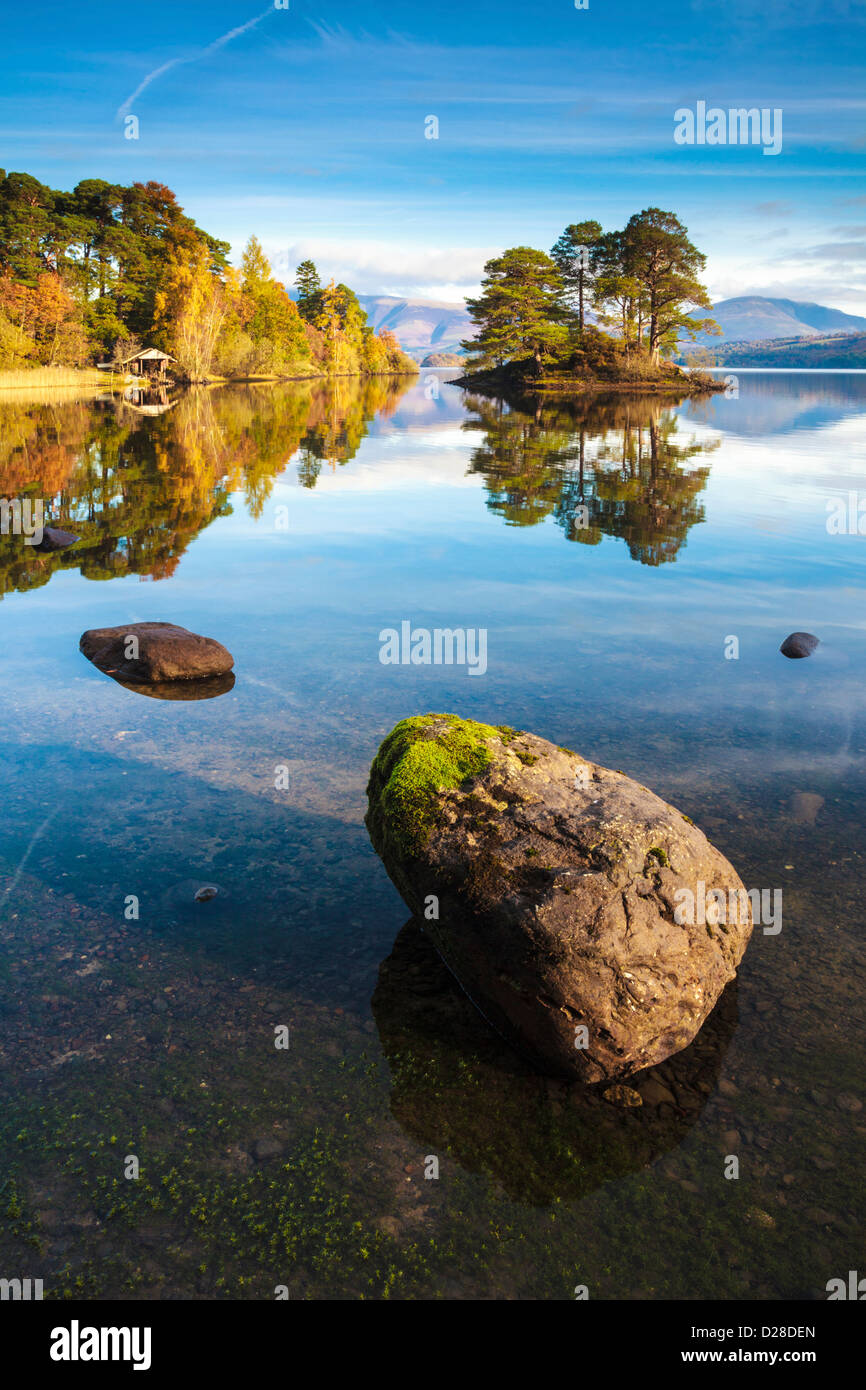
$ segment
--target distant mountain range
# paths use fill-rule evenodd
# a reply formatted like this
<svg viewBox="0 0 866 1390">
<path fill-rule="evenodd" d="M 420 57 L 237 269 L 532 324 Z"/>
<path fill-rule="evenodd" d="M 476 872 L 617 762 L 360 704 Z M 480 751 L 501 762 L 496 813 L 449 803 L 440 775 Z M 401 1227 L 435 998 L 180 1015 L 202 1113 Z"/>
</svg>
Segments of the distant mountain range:
<svg viewBox="0 0 866 1390">
<path fill-rule="evenodd" d="M 761 296 L 740 296 L 718 302 L 710 311 L 697 312 L 694 317 L 713 317 L 723 330 L 721 336 L 700 335 L 694 346 L 709 348 L 719 365 L 764 366 L 866 367 L 866 318 L 814 303 Z M 474 336 L 475 326 L 464 305 L 417 298 L 362 294 L 357 296 L 375 330 L 384 326 L 394 332 L 404 350 L 420 364 L 431 354 L 462 354 L 461 342 Z M 687 354 L 692 345 L 682 342 L 681 350 Z"/>
<path fill-rule="evenodd" d="M 377 330 L 383 326 L 394 332 L 404 350 L 418 362 L 431 353 L 461 353 L 460 340 L 474 336 L 475 326 L 466 309 L 462 305 L 415 298 L 402 299 L 388 296 L 359 295 L 359 299 L 368 316 L 370 322 Z"/>
<path fill-rule="evenodd" d="M 735 361 L 742 365 L 810 366 L 821 367 L 866 366 L 866 318 L 814 303 L 758 296 L 742 296 L 718 302 L 709 313 L 723 329 L 722 336 L 701 335 L 696 343 L 712 350 L 721 366 Z M 361 295 L 360 300 L 373 326 L 391 328 L 407 353 L 421 363 L 431 353 L 461 353 L 460 341 L 474 336 L 475 327 L 466 309 L 458 305 L 420 299 Z"/>
<path fill-rule="evenodd" d="M 758 296 L 743 296 L 720 301 L 711 311 L 695 312 L 694 318 L 713 317 L 723 330 L 722 336 L 701 335 L 697 342 L 712 348 L 728 343 L 754 343 L 771 339 L 792 339 L 840 333 L 863 333 L 866 329 L 866 319 L 814 303 Z"/>
<path fill-rule="evenodd" d="M 374 329 L 387 328 L 394 333 L 404 351 L 419 363 L 430 354 L 458 353 L 462 358 L 461 340 L 474 335 L 475 326 L 464 305 L 417 298 L 404 298 L 382 295 L 359 294 L 358 299 Z M 286 288 L 291 298 L 297 299 L 297 290 L 287 282 Z"/>
</svg>

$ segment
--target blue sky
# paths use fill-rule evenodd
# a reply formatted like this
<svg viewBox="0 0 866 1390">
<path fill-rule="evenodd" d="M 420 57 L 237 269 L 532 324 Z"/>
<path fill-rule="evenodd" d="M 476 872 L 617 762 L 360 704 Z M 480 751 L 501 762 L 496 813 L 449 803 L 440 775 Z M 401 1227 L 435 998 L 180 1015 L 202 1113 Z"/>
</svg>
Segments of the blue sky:
<svg viewBox="0 0 866 1390">
<path fill-rule="evenodd" d="M 570 0 L 439 1 L 291 0 L 287 10 L 248 0 L 179 4 L 153 0 L 138 8 L 91 0 L 83 7 L 47 0 L 5 10 L 0 98 L 0 164 L 68 189 L 84 177 L 165 181 L 200 224 L 239 247 L 256 232 L 281 270 L 307 255 L 360 291 L 454 299 L 477 285 L 485 258 L 509 245 L 528 244 L 548 249 L 566 223 L 594 216 L 609 229 L 651 204 L 677 211 L 708 258 L 707 281 L 715 298 L 750 292 L 809 299 L 866 314 L 866 163 L 865 0 L 656 0 L 591 0 L 583 11 Z M 710 106 L 782 108 L 783 148 L 776 157 L 755 146 L 679 146 L 673 142 L 674 112 L 703 100 Z M 139 140 L 124 138 L 125 113 L 138 116 Z M 439 120 L 439 139 L 425 139 L 425 117 Z"/>
</svg>

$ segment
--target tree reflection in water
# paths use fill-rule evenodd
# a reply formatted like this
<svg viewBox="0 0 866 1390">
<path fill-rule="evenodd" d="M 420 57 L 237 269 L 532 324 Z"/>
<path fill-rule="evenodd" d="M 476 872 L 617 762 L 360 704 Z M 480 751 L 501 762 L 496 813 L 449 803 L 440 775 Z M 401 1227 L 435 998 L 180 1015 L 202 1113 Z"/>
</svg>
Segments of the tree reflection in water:
<svg viewBox="0 0 866 1390">
<path fill-rule="evenodd" d="M 625 539 L 633 559 L 652 566 L 674 561 L 692 526 L 706 519 L 699 497 L 709 479 L 709 465 L 689 466 L 692 460 L 713 450 L 718 444 L 681 433 L 674 400 L 608 395 L 577 401 L 522 400 L 513 404 L 469 396 L 466 404 L 471 414 L 463 428 L 485 431 L 485 442 L 472 452 L 471 471 L 483 476 L 488 494 L 488 507 L 510 525 L 532 526 L 552 515 L 570 540 L 597 546 L 605 534 Z"/>
<path fill-rule="evenodd" d="M 134 574 L 159 580 L 172 574 L 193 539 L 216 518 L 232 513 L 231 495 L 241 490 L 252 518 L 260 519 L 277 477 L 297 455 L 299 485 L 313 489 L 325 465 L 334 470 L 355 456 L 373 418 L 392 415 L 414 378 L 343 378 L 334 380 L 194 389 L 178 396 L 145 398 L 104 395 L 90 401 L 9 397 L 0 400 L 0 497 L 43 499 L 46 523 L 72 530 L 81 540 L 68 550 L 42 555 L 18 536 L 4 536 L 0 545 L 0 594 L 39 588 L 59 569 L 77 569 L 89 579 L 106 579 Z M 484 429 L 484 443 L 473 449 L 469 470 L 484 477 L 490 509 L 511 525 L 532 526 L 552 515 L 569 540 L 596 546 L 605 534 L 624 538 L 634 559 L 651 566 L 674 560 L 691 527 L 705 518 L 699 497 L 710 471 L 691 462 L 716 444 L 683 435 L 671 401 L 615 396 L 550 403 L 523 400 L 512 405 L 469 396 L 467 430 Z"/>
<path fill-rule="evenodd" d="M 354 456 L 374 416 L 390 414 L 415 378 L 376 377 L 194 389 L 174 398 L 103 396 L 89 400 L 9 398 L 0 401 L 0 497 L 43 499 L 46 523 L 65 526 L 81 539 L 64 553 L 40 554 L 14 534 L 0 538 L 0 595 L 42 587 L 60 569 L 76 569 L 94 581 L 135 574 L 156 580 L 171 576 L 191 541 L 216 518 L 232 513 L 231 494 L 241 490 L 252 517 L 260 518 L 276 478 L 300 452 L 299 481 L 312 487 L 324 462 L 343 464 Z"/>
</svg>

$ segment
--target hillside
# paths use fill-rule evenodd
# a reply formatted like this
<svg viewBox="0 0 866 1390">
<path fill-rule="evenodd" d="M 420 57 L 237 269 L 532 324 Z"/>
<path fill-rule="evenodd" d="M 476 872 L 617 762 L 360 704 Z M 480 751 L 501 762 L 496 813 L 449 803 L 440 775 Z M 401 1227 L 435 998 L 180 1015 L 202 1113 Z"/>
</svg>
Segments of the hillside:
<svg viewBox="0 0 866 1390">
<path fill-rule="evenodd" d="M 723 366 L 834 369 L 866 369 L 866 333 L 837 333 L 811 337 L 795 336 L 760 342 L 733 342 L 715 350 L 716 365 Z"/>
<path fill-rule="evenodd" d="M 696 341 L 711 348 L 733 342 L 750 344 L 771 339 L 787 340 L 840 333 L 858 334 L 866 331 L 866 318 L 856 316 L 819 304 L 758 296 L 744 296 L 719 301 L 708 314 L 723 328 L 722 336 L 700 335 Z M 701 319 L 706 314 L 698 313 L 693 316 Z"/>
<path fill-rule="evenodd" d="M 419 363 L 432 352 L 462 355 L 461 340 L 475 335 L 474 325 L 465 307 L 459 304 L 416 298 L 402 298 L 385 295 L 359 294 L 358 299 L 374 329 L 387 328 L 396 336 L 404 352 Z M 287 279 L 285 286 L 292 300 L 297 300 L 297 291 Z"/>
<path fill-rule="evenodd" d="M 440 353 L 461 353 L 460 340 L 474 335 L 474 324 L 463 305 L 412 298 L 401 299 L 387 296 L 359 295 L 360 301 L 375 328 L 386 327 L 394 333 L 407 353 L 418 361 L 433 351 Z"/>
</svg>

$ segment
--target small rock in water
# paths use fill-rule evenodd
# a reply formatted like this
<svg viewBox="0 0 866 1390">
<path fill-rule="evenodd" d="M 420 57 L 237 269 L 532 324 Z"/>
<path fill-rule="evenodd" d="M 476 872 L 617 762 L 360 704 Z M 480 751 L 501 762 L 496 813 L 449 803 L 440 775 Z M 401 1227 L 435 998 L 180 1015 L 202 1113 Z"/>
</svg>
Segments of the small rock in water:
<svg viewBox="0 0 866 1390">
<path fill-rule="evenodd" d="M 82 635 L 79 645 L 83 654 L 97 667 L 123 681 L 147 684 L 201 679 L 225 675 L 233 667 L 233 658 L 224 646 L 216 640 L 198 635 L 174 624 L 161 622 L 143 622 L 109 628 L 88 630 Z"/>
<path fill-rule="evenodd" d="M 33 548 L 40 552 L 51 552 L 66 548 L 79 540 L 78 536 L 61 529 L 45 526 L 42 531 L 41 541 Z"/>
<path fill-rule="evenodd" d="M 218 892 L 217 888 L 211 885 L 207 885 L 200 888 L 195 894 L 195 902 L 206 902 L 216 897 Z"/>
<path fill-rule="evenodd" d="M 257 1139 L 252 1146 L 252 1155 L 257 1162 L 262 1162 L 280 1155 L 283 1151 L 284 1145 L 280 1139 L 268 1136 Z"/>
<path fill-rule="evenodd" d="M 753 1223 L 768 1229 L 774 1228 L 776 1224 L 775 1218 L 764 1210 L 755 1206 L 749 1208 L 746 1214 L 746 1220 Z"/>
<path fill-rule="evenodd" d="M 781 653 L 790 659 L 804 658 L 810 656 L 819 644 L 819 639 L 811 633 L 805 632 L 794 632 L 787 637 L 780 647 Z"/>
<path fill-rule="evenodd" d="M 669 1104 L 676 1106 L 676 1101 L 674 1095 L 661 1081 L 652 1075 L 640 1084 L 639 1095 L 644 1104 L 651 1105 Z"/>
</svg>

